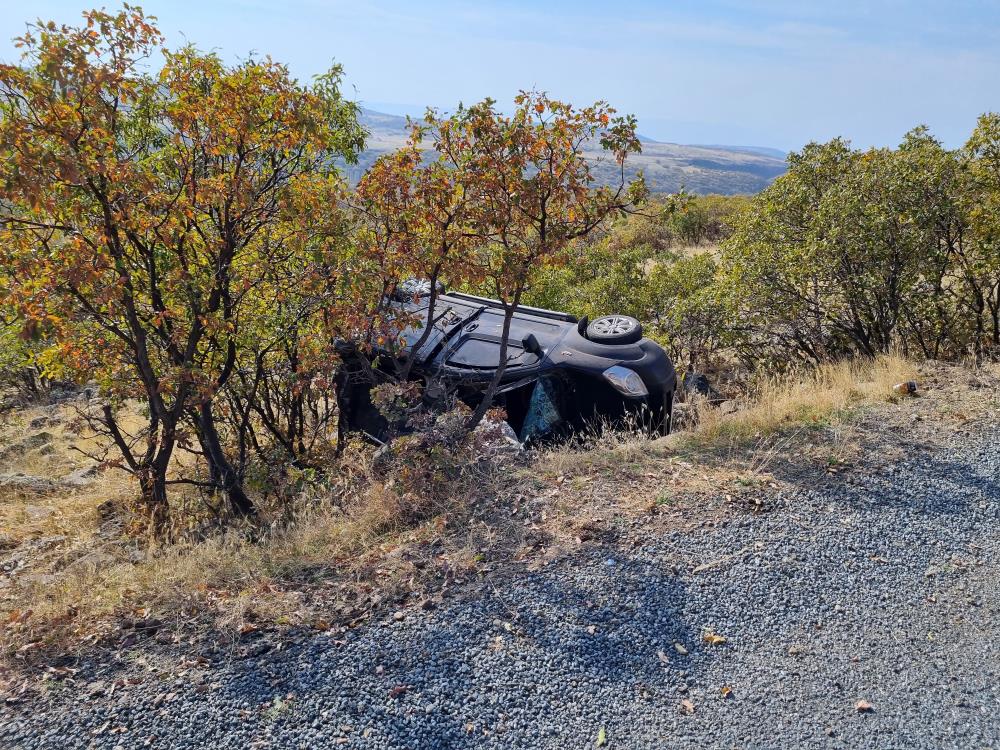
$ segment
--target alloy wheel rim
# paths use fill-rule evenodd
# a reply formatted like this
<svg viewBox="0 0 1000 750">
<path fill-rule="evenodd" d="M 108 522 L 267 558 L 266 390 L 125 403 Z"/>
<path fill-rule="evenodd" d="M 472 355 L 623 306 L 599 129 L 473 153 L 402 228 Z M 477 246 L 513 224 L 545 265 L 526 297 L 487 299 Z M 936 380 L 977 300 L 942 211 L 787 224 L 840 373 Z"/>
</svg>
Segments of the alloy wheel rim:
<svg viewBox="0 0 1000 750">
<path fill-rule="evenodd" d="M 630 332 L 634 327 L 632 320 L 627 317 L 621 316 L 609 316 L 595 321 L 594 326 L 595 331 L 602 335 L 616 335 Z"/>
</svg>

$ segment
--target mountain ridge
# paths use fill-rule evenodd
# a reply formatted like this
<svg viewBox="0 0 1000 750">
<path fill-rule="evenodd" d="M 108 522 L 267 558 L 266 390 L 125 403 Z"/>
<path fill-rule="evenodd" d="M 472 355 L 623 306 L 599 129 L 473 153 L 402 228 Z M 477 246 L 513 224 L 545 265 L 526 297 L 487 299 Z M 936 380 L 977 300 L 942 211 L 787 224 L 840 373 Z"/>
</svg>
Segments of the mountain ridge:
<svg viewBox="0 0 1000 750">
<path fill-rule="evenodd" d="M 658 141 L 642 136 L 642 153 L 630 155 L 626 167 L 627 178 L 634 179 L 641 170 L 651 191 L 655 193 L 672 193 L 681 189 L 700 194 L 734 194 L 759 192 L 786 170 L 784 151 L 755 146 L 689 145 Z M 381 155 L 399 148 L 407 136 L 407 118 L 362 107 L 359 119 L 369 134 L 365 151 L 360 155 L 358 164 L 344 167 L 350 182 L 355 185 L 366 169 Z M 617 178 L 617 166 L 600 159 L 601 152 L 596 149 L 587 153 L 594 166 L 594 175 L 598 183 L 609 184 Z"/>
</svg>

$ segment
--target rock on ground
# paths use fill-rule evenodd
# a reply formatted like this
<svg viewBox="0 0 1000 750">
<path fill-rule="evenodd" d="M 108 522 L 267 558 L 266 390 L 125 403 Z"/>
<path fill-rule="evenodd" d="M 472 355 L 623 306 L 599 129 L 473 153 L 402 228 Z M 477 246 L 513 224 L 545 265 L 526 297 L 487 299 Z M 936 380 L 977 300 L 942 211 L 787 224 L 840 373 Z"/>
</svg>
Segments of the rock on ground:
<svg viewBox="0 0 1000 750">
<path fill-rule="evenodd" d="M 900 462 L 859 470 L 824 488 L 803 486 L 774 498 L 771 513 L 741 514 L 691 530 L 645 535 L 634 548 L 599 546 L 538 571 L 509 572 L 489 581 L 481 595 L 354 630 L 341 640 L 326 634 L 299 636 L 279 649 L 264 641 L 253 656 L 163 679 L 138 662 L 129 673 L 107 669 L 56 684 L 44 698 L 0 709 L 0 746 L 7 748 L 319 748 L 581 748 L 602 745 L 611 748 L 991 748 L 1000 746 L 1000 429 L 991 428 L 977 435 L 945 437 L 943 447 L 915 450 Z"/>
</svg>

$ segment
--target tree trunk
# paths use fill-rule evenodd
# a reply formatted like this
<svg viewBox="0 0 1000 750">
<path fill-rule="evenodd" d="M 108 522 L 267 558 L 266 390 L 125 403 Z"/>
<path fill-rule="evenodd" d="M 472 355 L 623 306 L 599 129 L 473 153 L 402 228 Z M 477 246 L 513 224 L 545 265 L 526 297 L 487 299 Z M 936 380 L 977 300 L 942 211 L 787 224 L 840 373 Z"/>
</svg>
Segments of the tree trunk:
<svg viewBox="0 0 1000 750">
<path fill-rule="evenodd" d="M 225 454 L 216 426 L 210 402 L 206 401 L 200 405 L 197 419 L 199 441 L 203 447 L 213 483 L 217 484 L 225 493 L 233 511 L 239 517 L 252 516 L 255 512 L 254 504 L 242 488 L 242 479 Z"/>
<path fill-rule="evenodd" d="M 169 518 L 169 507 L 167 499 L 166 478 L 166 470 L 159 466 L 160 461 L 155 461 L 139 473 L 140 490 L 143 506 L 148 513 L 149 523 L 148 529 L 151 536 L 158 539 L 163 537 L 167 529 Z"/>
<path fill-rule="evenodd" d="M 485 392 L 482 399 L 466 423 L 466 429 L 471 432 L 478 426 L 491 406 L 502 378 L 506 369 L 509 333 L 513 315 L 519 304 L 522 289 L 518 289 L 510 306 L 505 306 L 505 313 L 503 325 L 498 367 Z"/>
<path fill-rule="evenodd" d="M 350 407 L 348 391 L 348 385 L 349 373 L 346 363 L 341 363 L 335 378 L 335 392 L 337 407 L 337 433 L 336 454 L 338 458 L 342 456 L 346 446 L 349 429 L 347 414 Z"/>
<path fill-rule="evenodd" d="M 991 323 L 992 327 L 992 342 L 994 346 L 1000 346 L 1000 280 L 993 287 L 988 299 L 987 304 L 990 310 Z"/>
</svg>

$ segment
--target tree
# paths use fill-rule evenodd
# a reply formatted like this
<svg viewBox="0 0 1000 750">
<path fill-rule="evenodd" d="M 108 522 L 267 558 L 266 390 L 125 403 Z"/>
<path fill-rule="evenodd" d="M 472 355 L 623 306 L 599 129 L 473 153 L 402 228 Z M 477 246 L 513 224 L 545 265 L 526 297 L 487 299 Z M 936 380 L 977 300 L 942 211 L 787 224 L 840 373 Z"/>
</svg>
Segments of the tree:
<svg viewBox="0 0 1000 750">
<path fill-rule="evenodd" d="M 357 185 L 354 204 L 362 219 L 358 240 L 368 251 L 368 255 L 378 258 L 385 292 L 391 296 L 400 282 L 408 278 L 424 280 L 428 283 L 427 304 L 423 320 L 415 322 L 422 331 L 399 352 L 404 362 L 396 376 L 401 381 L 407 381 L 416 358 L 410 355 L 420 350 L 433 330 L 440 281 L 444 280 L 455 286 L 461 286 L 468 277 L 468 258 L 477 234 L 472 226 L 474 188 L 465 167 L 468 143 L 456 137 L 449 121 L 439 119 L 429 110 L 424 125 L 413 125 L 406 146 L 393 153 L 379 158 Z M 427 159 L 422 147 L 429 138 L 433 152 Z M 397 349 L 389 339 L 389 351 Z"/>
<path fill-rule="evenodd" d="M 462 167 L 467 189 L 474 195 L 474 212 L 470 220 L 479 235 L 470 259 L 469 274 L 502 302 L 505 314 L 502 327 L 499 366 L 466 426 L 473 430 L 489 409 L 506 367 L 511 319 L 537 271 L 565 263 L 571 242 L 590 234 L 613 215 L 621 214 L 645 197 L 645 187 L 641 180 L 627 184 L 624 165 L 628 154 L 641 150 L 634 116 L 617 117 L 614 110 L 602 101 L 581 110 L 539 92 L 522 92 L 515 100 L 515 111 L 510 117 L 499 113 L 491 99 L 458 111 L 439 126 L 446 143 Z M 614 159 L 619 179 L 615 186 L 593 187 L 592 165 L 584 152 L 596 143 Z"/>
<path fill-rule="evenodd" d="M 809 360 L 820 361 L 843 352 L 843 345 L 824 313 L 825 283 L 818 271 L 815 260 L 820 250 L 820 238 L 816 232 L 816 218 L 825 195 L 847 172 L 853 157 L 848 144 L 839 138 L 825 144 L 810 143 L 799 153 L 789 154 L 789 170 L 753 199 L 749 207 L 736 218 L 732 235 L 722 243 L 721 286 L 734 312 L 733 328 L 745 359 L 755 361 L 765 352 L 792 352 Z"/>
<path fill-rule="evenodd" d="M 125 6 L 121 12 L 90 11 L 81 27 L 36 23 L 17 43 L 25 49 L 21 66 L 0 65 L 0 178 L 4 187 L 2 261 L 12 269 L 11 293 L 23 318 L 48 328 L 59 364 L 81 378 L 95 375 L 111 398 L 99 422 L 122 454 L 122 467 L 136 475 L 154 528 L 161 529 L 167 516 L 167 485 L 173 482 L 197 482 L 224 492 L 238 515 L 254 510 L 221 440 L 214 410 L 217 395 L 234 374 L 245 325 L 253 319 L 266 269 L 289 258 L 262 255 L 267 231 L 284 221 L 291 235 L 311 231 L 288 206 L 292 201 L 331 205 L 341 194 L 333 158 L 351 158 L 364 144 L 355 106 L 340 97 L 338 67 L 307 88 L 293 80 L 285 67 L 264 58 L 227 66 L 216 56 L 190 48 L 163 52 L 165 62 L 157 77 L 144 70 L 145 60 L 161 49 L 162 35 L 140 9 Z M 168 476 L 168 465 L 190 427 L 209 469 L 208 481 Z M 138 434 L 126 434 L 114 406 L 127 398 L 138 398 L 149 409 L 146 424 Z"/>
<path fill-rule="evenodd" d="M 723 244 L 723 292 L 729 296 L 747 356 L 759 358 L 763 350 L 793 350 L 815 361 L 854 352 L 869 356 L 899 348 L 906 354 L 916 350 L 925 357 L 957 356 L 970 351 L 979 356 L 996 336 L 998 268 L 991 204 L 989 117 L 985 119 L 963 153 L 947 150 L 923 126 L 910 131 L 897 149 L 852 150 L 842 141 L 811 145 L 789 157 L 789 171 L 753 200 L 750 209 L 737 220 L 734 234 Z"/>
<path fill-rule="evenodd" d="M 969 180 L 966 207 L 973 236 L 968 252 L 963 252 L 960 261 L 967 284 L 971 292 L 977 314 L 977 330 L 981 330 L 994 348 L 1000 348 L 1000 113 L 986 113 L 979 118 L 977 125 L 964 150 L 964 159 Z M 989 323 L 981 322 L 984 316 Z"/>
</svg>

